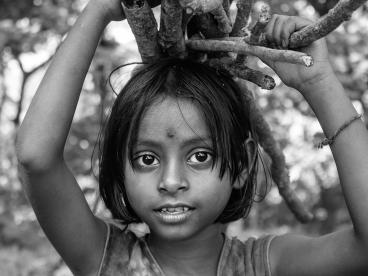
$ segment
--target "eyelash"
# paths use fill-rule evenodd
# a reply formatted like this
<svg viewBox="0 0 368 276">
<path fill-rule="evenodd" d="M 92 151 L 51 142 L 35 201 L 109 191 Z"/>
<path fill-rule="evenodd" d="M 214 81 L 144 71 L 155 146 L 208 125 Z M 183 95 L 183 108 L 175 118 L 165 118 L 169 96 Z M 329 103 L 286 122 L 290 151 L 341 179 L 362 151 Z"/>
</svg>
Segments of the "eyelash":
<svg viewBox="0 0 368 276">
<path fill-rule="evenodd" d="M 209 162 L 210 161 L 212 161 L 212 157 L 213 157 L 211 153 L 207 151 L 201 150 L 202 151 L 198 151 L 194 153 L 189 157 L 188 162 L 192 162 L 192 164 L 205 164 Z M 191 157 L 197 157 L 199 156 L 196 156 L 200 154 L 205 154 L 206 156 L 206 160 L 201 162 L 202 161 L 197 162 L 189 161 L 193 158 Z"/>
<path fill-rule="evenodd" d="M 156 161 L 154 160 L 159 161 L 157 157 L 154 154 L 148 153 L 143 152 L 133 160 L 134 164 L 138 166 L 139 167 L 143 168 L 147 168 L 159 165 L 157 164 L 148 164 L 148 165 L 143 163 L 143 159 L 144 157 L 148 157 L 153 158 L 154 163 Z"/>
<path fill-rule="evenodd" d="M 159 161 L 157 157 L 153 154 L 148 152 L 142 152 L 142 153 L 133 159 L 134 164 L 142 168 L 151 168 L 158 165 Z M 211 152 L 204 150 L 199 150 L 190 155 L 190 156 L 187 160 L 187 162 L 191 165 L 201 165 L 206 164 L 210 162 L 212 163 L 213 154 Z M 144 157 L 148 157 L 153 159 L 153 164 L 145 164 L 143 163 L 143 159 Z M 199 154 L 205 155 L 206 159 L 202 162 L 197 159 Z M 196 158 L 197 160 L 195 161 L 191 160 L 192 158 Z"/>
</svg>

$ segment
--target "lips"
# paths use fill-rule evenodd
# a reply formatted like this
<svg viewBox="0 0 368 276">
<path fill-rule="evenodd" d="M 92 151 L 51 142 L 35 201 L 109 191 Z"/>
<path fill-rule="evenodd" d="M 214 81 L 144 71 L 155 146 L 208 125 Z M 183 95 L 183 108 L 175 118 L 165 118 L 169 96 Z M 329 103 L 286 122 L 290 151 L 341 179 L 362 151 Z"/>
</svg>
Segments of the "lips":
<svg viewBox="0 0 368 276">
<path fill-rule="evenodd" d="M 162 222 L 170 224 L 174 224 L 181 223 L 187 220 L 190 216 L 195 208 L 185 204 L 166 204 L 168 205 L 163 205 L 158 208 L 154 210 Z"/>
<path fill-rule="evenodd" d="M 177 203 L 175 204 L 166 204 L 162 205 L 154 210 L 154 211 L 170 213 L 179 213 L 194 209 L 195 208 L 191 206 L 183 203 Z"/>
</svg>

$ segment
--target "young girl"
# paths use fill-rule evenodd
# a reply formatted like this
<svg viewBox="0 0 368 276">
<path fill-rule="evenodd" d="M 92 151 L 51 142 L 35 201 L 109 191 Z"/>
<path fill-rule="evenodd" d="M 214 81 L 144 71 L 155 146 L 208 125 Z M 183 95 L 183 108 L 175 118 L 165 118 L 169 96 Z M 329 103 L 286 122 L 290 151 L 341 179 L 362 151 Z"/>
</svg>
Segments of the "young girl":
<svg viewBox="0 0 368 276">
<path fill-rule="evenodd" d="M 267 62 L 286 84 L 300 91 L 313 109 L 320 122 L 327 137 L 331 137 L 337 130 L 341 130 L 332 140 L 331 149 L 335 158 L 344 194 L 353 224 L 352 228 L 315 238 L 287 234 L 280 236 L 267 236 L 256 240 L 251 238 L 244 243 L 227 237 L 222 233 L 223 223 L 246 216 L 253 199 L 257 150 L 256 140 L 243 95 L 232 79 L 205 66 L 186 60 L 168 59 L 141 68 L 121 91 L 113 107 L 106 129 L 100 169 L 100 192 L 114 218 L 126 223 L 144 221 L 149 227 L 151 233 L 141 238 L 128 230 L 123 230 L 94 216 L 74 178 L 63 159 L 63 150 L 83 82 L 102 31 L 111 20 L 122 20 L 122 12 L 119 0 L 91 0 L 82 13 L 55 56 L 32 102 L 17 136 L 17 154 L 24 173 L 25 189 L 39 221 L 49 239 L 75 275 L 314 275 L 368 275 L 368 184 L 368 135 L 354 108 L 346 96 L 329 63 L 324 42 L 320 41 L 303 50 L 314 56 L 315 64 L 310 68 L 289 64 Z M 268 39 L 281 47 L 286 47 L 291 34 L 309 24 L 306 20 L 295 17 L 274 16 L 265 30 Z"/>
</svg>

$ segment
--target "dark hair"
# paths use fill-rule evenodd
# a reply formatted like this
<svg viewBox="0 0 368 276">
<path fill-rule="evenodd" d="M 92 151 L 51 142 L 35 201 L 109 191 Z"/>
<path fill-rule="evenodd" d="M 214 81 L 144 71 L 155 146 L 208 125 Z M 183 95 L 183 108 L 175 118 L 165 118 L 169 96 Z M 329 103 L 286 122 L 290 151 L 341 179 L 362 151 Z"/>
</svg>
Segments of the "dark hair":
<svg viewBox="0 0 368 276">
<path fill-rule="evenodd" d="M 141 222 L 130 205 L 124 187 L 124 166 L 126 154 L 132 161 L 132 149 L 137 137 L 138 126 L 146 110 L 156 100 L 166 96 L 190 99 L 200 108 L 210 131 L 214 154 L 214 164 L 219 161 L 220 167 L 220 173 L 219 177 L 223 177 L 225 172 L 229 172 L 232 183 L 237 179 L 241 172 L 249 167 L 249 175 L 242 189 L 233 189 L 228 204 L 216 221 L 225 223 L 236 220 L 247 215 L 254 200 L 256 181 L 256 166 L 250 166 L 245 143 L 248 138 L 256 139 L 251 122 L 249 108 L 246 103 L 245 95 L 231 77 L 223 72 L 219 72 L 205 65 L 186 59 L 167 58 L 152 64 L 144 65 L 138 70 L 134 74 L 116 98 L 106 125 L 103 140 L 103 146 L 100 156 L 99 187 L 101 196 L 106 206 L 111 212 L 114 219 L 120 220 L 124 223 Z M 256 142 L 254 154 L 258 157 L 258 146 Z"/>
</svg>

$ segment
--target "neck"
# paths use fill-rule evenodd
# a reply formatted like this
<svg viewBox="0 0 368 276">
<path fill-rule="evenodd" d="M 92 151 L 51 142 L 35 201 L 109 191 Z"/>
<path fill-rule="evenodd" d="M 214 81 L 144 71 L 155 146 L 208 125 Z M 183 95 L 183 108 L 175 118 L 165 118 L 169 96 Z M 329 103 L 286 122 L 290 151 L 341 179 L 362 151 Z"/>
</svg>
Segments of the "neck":
<svg viewBox="0 0 368 276">
<path fill-rule="evenodd" d="M 203 233 L 199 233 L 194 237 L 179 241 L 175 241 L 165 240 L 155 236 L 152 232 L 148 239 L 148 243 L 153 255 L 164 271 L 166 275 L 193 275 L 194 272 L 197 275 L 216 275 L 217 267 L 224 241 L 224 237 L 222 233 L 223 226 L 219 224 L 215 224 Z"/>
</svg>

